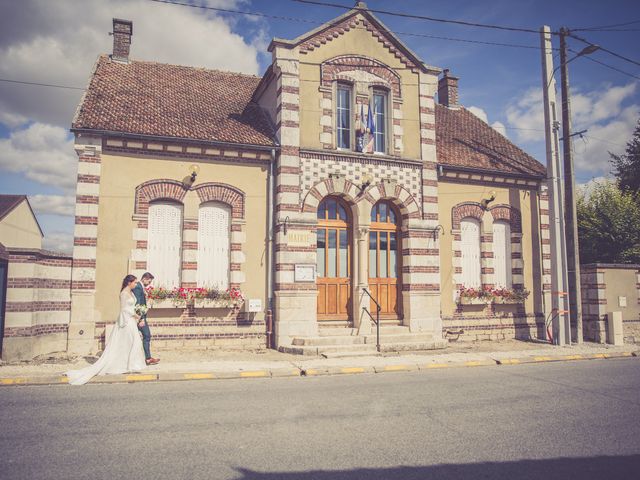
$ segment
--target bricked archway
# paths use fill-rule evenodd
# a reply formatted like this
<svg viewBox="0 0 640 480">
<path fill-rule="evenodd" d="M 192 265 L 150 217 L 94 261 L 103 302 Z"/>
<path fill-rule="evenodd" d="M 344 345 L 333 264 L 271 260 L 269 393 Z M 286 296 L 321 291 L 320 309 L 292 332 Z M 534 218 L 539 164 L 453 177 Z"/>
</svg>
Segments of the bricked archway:
<svg viewBox="0 0 640 480">
<path fill-rule="evenodd" d="M 504 220 L 509 222 L 511 229 L 512 233 L 522 233 L 521 215 L 519 211 L 515 208 L 509 205 L 500 204 L 494 206 L 489 209 L 494 221 L 500 220 Z"/>
<path fill-rule="evenodd" d="M 197 193 L 201 203 L 212 201 L 216 201 L 224 203 L 230 206 L 232 210 L 231 215 L 233 219 L 244 219 L 245 215 L 245 193 L 239 189 L 226 184 L 210 182 L 196 186 L 192 189 Z"/>
<path fill-rule="evenodd" d="M 480 204 L 476 202 L 465 202 L 457 205 L 452 208 L 452 230 L 460 230 L 460 223 L 462 219 L 469 217 L 476 219 L 481 222 L 484 214 L 484 210 Z"/>
<path fill-rule="evenodd" d="M 173 200 L 182 203 L 187 191 L 181 182 L 169 179 L 157 179 L 144 182 L 136 187 L 134 213 L 144 215 L 148 214 L 149 206 L 150 202 L 157 200 Z"/>
<path fill-rule="evenodd" d="M 354 81 L 351 76 L 343 74 L 343 72 L 351 72 L 361 70 L 379 78 L 380 80 L 368 83 L 386 88 L 393 91 L 394 96 L 401 98 L 401 83 L 398 74 L 388 66 L 372 58 L 357 55 L 343 55 L 325 61 L 321 66 L 321 71 L 322 85 L 329 87 L 333 81 L 339 80 Z"/>
<path fill-rule="evenodd" d="M 314 185 L 307 194 L 303 202 L 303 207 L 302 211 L 306 213 L 316 213 L 319 204 L 323 198 L 329 195 L 339 196 L 346 199 L 349 203 L 354 204 L 358 202 L 357 198 L 360 193 L 360 189 L 353 183 L 341 177 L 331 177 Z"/>
</svg>

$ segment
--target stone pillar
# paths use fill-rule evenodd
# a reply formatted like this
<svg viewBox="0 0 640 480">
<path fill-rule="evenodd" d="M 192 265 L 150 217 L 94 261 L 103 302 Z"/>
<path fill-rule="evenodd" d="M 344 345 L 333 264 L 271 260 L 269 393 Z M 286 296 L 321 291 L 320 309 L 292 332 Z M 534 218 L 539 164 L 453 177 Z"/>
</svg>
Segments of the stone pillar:
<svg viewBox="0 0 640 480">
<path fill-rule="evenodd" d="M 305 337 L 317 335 L 317 290 L 315 282 L 295 282 L 295 264 L 305 264 L 316 265 L 316 244 L 315 233 L 316 217 L 315 212 L 303 212 L 301 208 L 301 193 L 300 126 L 299 110 L 300 100 L 299 55 L 297 47 L 292 49 L 290 45 L 272 44 L 273 65 L 277 83 L 276 114 L 276 129 L 281 148 L 277 163 L 275 181 L 276 186 L 275 199 L 275 334 L 277 346 L 290 345 L 294 337 Z"/>
<path fill-rule="evenodd" d="M 75 149 L 79 157 L 77 183 L 73 259 L 71 277 L 71 313 L 68 334 L 67 349 L 68 353 L 81 355 L 95 352 L 98 344 L 94 338 L 96 322 L 100 320 L 100 314 L 95 307 L 95 294 L 99 199 L 102 143 L 101 137 L 87 136 L 81 134 L 76 136 Z"/>
<path fill-rule="evenodd" d="M 357 274 L 357 286 L 355 290 L 356 296 L 354 316 L 354 325 L 358 330 L 358 335 L 369 335 L 372 331 L 372 322 L 369 316 L 364 310 L 365 307 L 375 319 L 376 312 L 371 310 L 370 305 L 371 304 L 369 296 L 363 291 L 368 288 L 368 271 L 369 235 L 370 229 L 368 225 L 357 228 Z"/>
<path fill-rule="evenodd" d="M 420 145 L 422 163 L 422 187 L 421 214 L 414 218 L 408 218 L 403 229 L 403 290 L 402 294 L 405 322 L 412 332 L 432 333 L 435 339 L 442 338 L 442 324 L 440 308 L 440 279 L 438 184 L 435 126 L 435 95 L 438 83 L 437 75 L 439 71 L 419 72 Z"/>
</svg>

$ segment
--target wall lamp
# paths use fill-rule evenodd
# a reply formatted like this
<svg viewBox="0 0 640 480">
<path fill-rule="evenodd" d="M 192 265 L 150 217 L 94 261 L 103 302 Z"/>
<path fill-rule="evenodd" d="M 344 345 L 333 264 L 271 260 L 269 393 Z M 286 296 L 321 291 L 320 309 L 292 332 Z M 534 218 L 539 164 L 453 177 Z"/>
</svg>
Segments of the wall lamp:
<svg viewBox="0 0 640 480">
<path fill-rule="evenodd" d="M 363 191 L 370 186 L 373 181 L 373 176 L 367 173 L 363 175 L 362 179 L 361 192 L 365 192 Z"/>
<path fill-rule="evenodd" d="M 488 198 L 484 198 L 481 200 L 481 204 L 484 209 L 488 208 L 488 204 L 494 201 L 496 197 L 496 193 L 495 191 L 491 191 L 489 192 L 489 196 Z"/>
<path fill-rule="evenodd" d="M 289 216 L 286 216 L 283 223 L 283 233 L 286 237 L 288 230 L 288 228 Z"/>
<path fill-rule="evenodd" d="M 189 168 L 189 175 L 188 175 L 184 178 L 182 182 L 185 189 L 189 189 L 195 182 L 197 176 L 200 170 L 199 166 L 195 164 L 192 164 Z"/>
<path fill-rule="evenodd" d="M 440 224 L 439 223 L 432 231 L 433 239 L 434 241 L 438 239 L 439 233 L 441 231 L 443 236 L 445 234 L 444 229 L 444 227 Z"/>
</svg>

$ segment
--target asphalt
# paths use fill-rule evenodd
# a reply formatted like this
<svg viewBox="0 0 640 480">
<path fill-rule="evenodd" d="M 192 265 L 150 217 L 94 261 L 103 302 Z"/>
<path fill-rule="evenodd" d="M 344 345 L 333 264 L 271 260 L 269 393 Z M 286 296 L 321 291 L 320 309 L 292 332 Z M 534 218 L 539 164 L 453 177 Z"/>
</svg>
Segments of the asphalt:
<svg viewBox="0 0 640 480">
<path fill-rule="evenodd" d="M 144 371 L 120 375 L 95 376 L 90 383 L 125 383 L 248 378 L 303 377 L 329 375 L 423 371 L 438 369 L 473 367 L 502 367 L 521 364 L 570 361 L 603 360 L 622 357 L 637 358 L 640 354 L 640 346 L 633 344 L 617 346 L 589 343 L 560 347 L 538 342 L 509 340 L 500 342 L 477 342 L 451 343 L 447 349 L 397 354 L 321 357 L 300 356 L 281 353 L 273 350 L 243 351 L 196 350 L 154 352 L 162 360 L 158 365 L 147 367 Z M 71 357 L 61 353 L 40 357 L 28 362 L 0 363 L 0 386 L 41 385 L 63 384 L 68 383 L 64 371 L 81 368 L 95 361 L 97 357 Z"/>
</svg>

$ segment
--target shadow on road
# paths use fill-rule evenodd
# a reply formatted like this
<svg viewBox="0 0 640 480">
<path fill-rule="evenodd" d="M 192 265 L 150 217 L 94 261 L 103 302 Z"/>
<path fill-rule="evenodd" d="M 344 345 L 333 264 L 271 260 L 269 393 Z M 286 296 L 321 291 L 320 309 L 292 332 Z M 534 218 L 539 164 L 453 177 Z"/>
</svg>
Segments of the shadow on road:
<svg viewBox="0 0 640 480">
<path fill-rule="evenodd" d="M 394 479 L 411 480 L 454 479 L 458 480 L 497 479 L 543 479 L 547 480 L 588 479 L 605 479 L 609 480 L 634 478 L 640 468 L 640 455 L 631 455 L 627 456 L 603 456 L 587 458 L 557 458 L 545 460 L 525 460 L 513 462 L 495 462 L 464 464 L 447 464 L 419 467 L 404 467 L 373 469 L 333 470 L 321 470 L 290 472 L 275 472 L 263 473 L 247 469 L 237 468 L 241 480 L 354 480 L 358 479 L 375 480 L 389 480 Z"/>
</svg>

